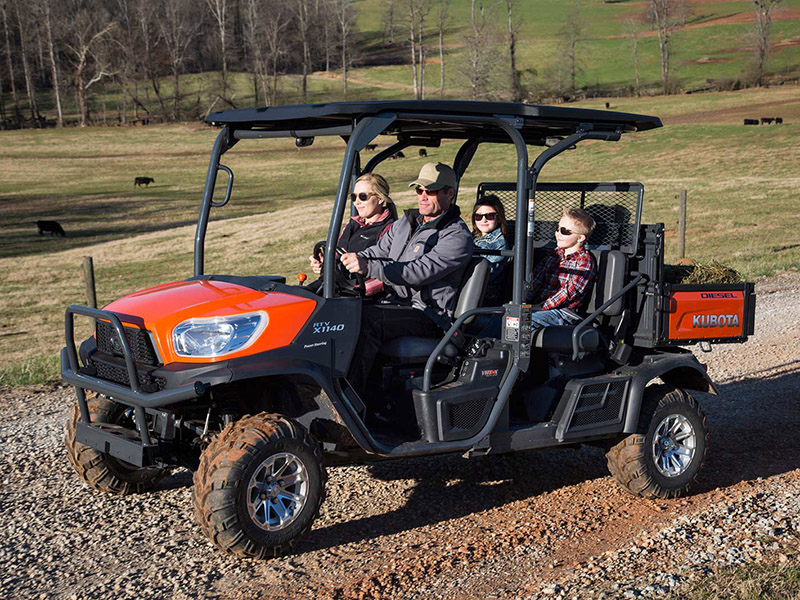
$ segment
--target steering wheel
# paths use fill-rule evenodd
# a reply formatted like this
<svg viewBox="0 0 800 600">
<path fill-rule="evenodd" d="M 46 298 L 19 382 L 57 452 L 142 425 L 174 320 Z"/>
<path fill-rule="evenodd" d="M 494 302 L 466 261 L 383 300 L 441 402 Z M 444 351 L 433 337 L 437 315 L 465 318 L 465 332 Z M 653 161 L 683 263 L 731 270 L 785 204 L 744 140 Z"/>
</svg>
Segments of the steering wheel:
<svg viewBox="0 0 800 600">
<path fill-rule="evenodd" d="M 366 288 L 364 275 L 356 273 L 350 273 L 340 261 L 341 253 L 337 250 L 335 254 L 336 258 L 334 273 L 335 275 L 335 280 L 334 284 L 336 289 L 340 294 L 364 297 Z M 313 256 L 322 262 L 325 253 L 326 241 L 319 241 L 315 246 L 313 252 Z"/>
</svg>

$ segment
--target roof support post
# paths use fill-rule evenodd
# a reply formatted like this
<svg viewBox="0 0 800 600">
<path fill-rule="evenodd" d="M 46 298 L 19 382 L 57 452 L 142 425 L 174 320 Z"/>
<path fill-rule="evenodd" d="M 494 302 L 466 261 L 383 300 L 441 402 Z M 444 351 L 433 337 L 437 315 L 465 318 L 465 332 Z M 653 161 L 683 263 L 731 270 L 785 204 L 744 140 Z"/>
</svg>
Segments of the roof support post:
<svg viewBox="0 0 800 600">
<path fill-rule="evenodd" d="M 336 248 L 347 202 L 347 197 L 351 188 L 351 180 L 354 170 L 358 153 L 375 137 L 385 130 L 397 117 L 393 114 L 379 114 L 372 117 L 367 117 L 359 121 L 348 141 L 342 166 L 333 210 L 326 243 L 323 265 L 323 292 L 325 298 L 332 298 L 335 293 Z"/>
<path fill-rule="evenodd" d="M 217 175 L 220 165 L 220 157 L 238 141 L 231 134 L 229 127 L 225 125 L 217 136 L 212 149 L 203 196 L 200 209 L 194 244 L 194 277 L 204 275 L 204 246 L 205 238 Z"/>
<path fill-rule="evenodd" d="M 596 139 L 606 141 L 618 141 L 622 135 L 620 130 L 613 132 L 593 131 L 593 124 L 581 124 L 576 132 L 543 151 L 535 160 L 529 171 L 531 179 L 529 208 L 527 216 L 527 236 L 525 270 L 525 274 L 528 279 L 532 276 L 534 249 L 535 196 L 535 190 L 539 174 L 546 163 L 554 157 L 585 139 Z M 526 219 L 519 220 L 518 216 L 517 227 L 517 241 L 519 238 L 520 224 L 525 223 Z M 515 272 L 515 292 L 516 290 L 516 270 Z M 530 282 L 526 280 L 526 286 Z M 518 214 L 520 205 L 518 203 Z"/>
</svg>

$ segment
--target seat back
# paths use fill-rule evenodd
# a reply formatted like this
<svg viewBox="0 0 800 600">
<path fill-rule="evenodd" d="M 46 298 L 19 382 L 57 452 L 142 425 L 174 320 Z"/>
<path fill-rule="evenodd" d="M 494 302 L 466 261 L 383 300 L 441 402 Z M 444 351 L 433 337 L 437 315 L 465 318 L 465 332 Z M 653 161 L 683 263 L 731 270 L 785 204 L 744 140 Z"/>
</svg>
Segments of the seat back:
<svg viewBox="0 0 800 600">
<path fill-rule="evenodd" d="M 596 278 L 586 312 L 591 314 L 610 298 L 619 292 L 625 286 L 625 277 L 627 270 L 627 259 L 624 253 L 618 250 L 596 250 L 591 250 L 597 271 Z M 624 307 L 623 298 L 621 297 L 604 310 L 603 314 L 607 316 L 620 316 Z"/>
<path fill-rule="evenodd" d="M 473 257 L 470 262 L 465 273 L 459 294 L 454 314 L 454 317 L 457 318 L 469 310 L 479 307 L 483 299 L 485 293 L 488 280 L 489 268 L 489 262 L 485 259 L 481 257 Z"/>
</svg>

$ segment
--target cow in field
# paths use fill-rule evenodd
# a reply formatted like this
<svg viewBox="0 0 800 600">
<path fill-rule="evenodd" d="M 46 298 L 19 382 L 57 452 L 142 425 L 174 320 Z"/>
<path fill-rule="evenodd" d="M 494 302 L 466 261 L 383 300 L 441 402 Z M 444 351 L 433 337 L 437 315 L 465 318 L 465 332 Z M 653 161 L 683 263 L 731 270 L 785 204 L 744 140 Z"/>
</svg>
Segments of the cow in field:
<svg viewBox="0 0 800 600">
<path fill-rule="evenodd" d="M 60 235 L 61 237 L 65 237 L 65 232 L 61 225 L 57 221 L 43 220 L 38 220 L 36 223 L 38 230 L 39 235 L 43 235 L 46 231 L 52 235 L 50 236 Z"/>
<path fill-rule="evenodd" d="M 760 120 L 761 124 L 772 124 L 772 123 L 774 120 L 774 118 L 768 118 L 762 117 Z"/>
<path fill-rule="evenodd" d="M 399 159 L 404 159 L 405 157 L 404 153 L 401 151 L 399 151 L 394 154 L 390 157 L 394 160 Z"/>
<path fill-rule="evenodd" d="M 150 183 L 154 183 L 154 179 L 150 177 L 135 177 L 134 184 L 136 186 L 146 185 L 144 186 L 148 187 Z"/>
<path fill-rule="evenodd" d="M 428 157 L 427 152 L 425 148 L 420 148 L 419 151 L 419 156 L 422 157 Z"/>
<path fill-rule="evenodd" d="M 744 119 L 744 125 L 758 125 L 759 123 L 758 119 Z"/>
<path fill-rule="evenodd" d="M 377 144 L 368 144 L 365 146 L 365 150 L 368 151 L 373 151 L 377 148 Z"/>
</svg>

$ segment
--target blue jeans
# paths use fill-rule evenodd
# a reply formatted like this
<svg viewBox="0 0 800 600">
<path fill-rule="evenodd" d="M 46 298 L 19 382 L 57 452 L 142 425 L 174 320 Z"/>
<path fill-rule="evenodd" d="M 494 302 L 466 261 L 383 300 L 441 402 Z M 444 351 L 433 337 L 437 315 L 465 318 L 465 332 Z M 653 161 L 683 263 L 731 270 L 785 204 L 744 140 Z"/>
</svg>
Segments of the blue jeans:
<svg viewBox="0 0 800 600">
<path fill-rule="evenodd" d="M 577 322 L 566 313 L 559 309 L 550 309 L 548 310 L 541 310 L 533 312 L 531 316 L 532 328 L 537 329 L 542 327 L 570 325 Z M 493 315 L 483 316 L 476 319 L 476 329 L 480 328 L 479 337 L 488 337 L 501 338 L 501 332 L 503 314 L 495 314 Z"/>
</svg>

